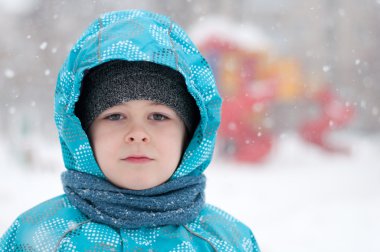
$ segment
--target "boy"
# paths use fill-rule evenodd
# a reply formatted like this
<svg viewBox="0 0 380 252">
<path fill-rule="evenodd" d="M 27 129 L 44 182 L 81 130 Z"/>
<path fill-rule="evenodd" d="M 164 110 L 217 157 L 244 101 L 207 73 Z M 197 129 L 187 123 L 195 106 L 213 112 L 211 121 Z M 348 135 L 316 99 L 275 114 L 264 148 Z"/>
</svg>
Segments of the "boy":
<svg viewBox="0 0 380 252">
<path fill-rule="evenodd" d="M 61 175 L 65 194 L 38 205 L 20 216 L 0 240 L 0 251 L 260 251 L 249 228 L 221 210 L 204 202 L 205 177 L 201 174 L 211 161 L 220 115 L 221 102 L 210 68 L 186 34 L 179 26 L 166 17 L 145 11 L 133 10 L 107 13 L 92 23 L 74 46 L 59 73 L 55 97 L 55 117 L 67 171 Z"/>
</svg>

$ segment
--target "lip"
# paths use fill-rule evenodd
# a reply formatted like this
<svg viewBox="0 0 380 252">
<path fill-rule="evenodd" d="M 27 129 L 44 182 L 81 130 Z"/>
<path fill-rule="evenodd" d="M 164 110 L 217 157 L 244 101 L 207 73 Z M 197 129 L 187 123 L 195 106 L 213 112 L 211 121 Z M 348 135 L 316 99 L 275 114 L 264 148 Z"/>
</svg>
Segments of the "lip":
<svg viewBox="0 0 380 252">
<path fill-rule="evenodd" d="M 151 161 L 154 160 L 150 158 L 145 156 L 129 156 L 123 159 L 123 160 L 128 162 L 135 163 L 146 163 Z"/>
</svg>

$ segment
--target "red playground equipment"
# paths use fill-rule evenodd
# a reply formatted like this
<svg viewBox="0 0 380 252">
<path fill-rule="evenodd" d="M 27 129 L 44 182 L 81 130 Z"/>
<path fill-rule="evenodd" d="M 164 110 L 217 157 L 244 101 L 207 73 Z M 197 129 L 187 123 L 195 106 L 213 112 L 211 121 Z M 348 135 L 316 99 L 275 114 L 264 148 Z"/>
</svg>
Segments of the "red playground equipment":
<svg viewBox="0 0 380 252">
<path fill-rule="evenodd" d="M 254 163 L 264 161 L 272 149 L 275 139 L 275 135 L 272 130 L 269 110 L 274 104 L 285 103 L 293 103 L 298 99 L 305 99 L 318 108 L 318 115 L 314 118 L 301 118 L 300 126 L 294 130 L 307 142 L 319 147 L 328 152 L 334 153 L 338 152 L 343 153 L 349 152 L 346 148 L 329 143 L 328 138 L 329 133 L 338 128 L 342 128 L 350 122 L 354 114 L 354 108 L 342 101 L 327 85 L 320 85 L 313 89 L 307 87 L 302 79 L 300 68 L 295 59 L 281 59 L 271 56 L 268 51 L 251 49 L 240 45 L 224 36 L 220 36 L 210 33 L 208 37 L 204 38 L 198 45 L 213 69 L 220 92 L 224 100 L 222 110 L 222 120 L 218 136 L 222 151 L 238 161 Z"/>
</svg>

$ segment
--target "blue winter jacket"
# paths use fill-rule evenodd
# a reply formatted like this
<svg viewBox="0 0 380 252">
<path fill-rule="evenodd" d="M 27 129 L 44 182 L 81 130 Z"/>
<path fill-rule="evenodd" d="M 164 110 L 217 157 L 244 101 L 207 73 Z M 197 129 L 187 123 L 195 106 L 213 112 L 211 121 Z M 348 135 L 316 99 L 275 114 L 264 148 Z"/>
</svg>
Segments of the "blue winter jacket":
<svg viewBox="0 0 380 252">
<path fill-rule="evenodd" d="M 171 180 L 186 175 L 200 175 L 211 161 L 217 130 L 220 120 L 221 99 L 217 91 L 214 78 L 209 66 L 182 28 L 164 16 L 140 10 L 131 10 L 106 13 L 92 23 L 73 47 L 59 73 L 55 96 L 55 119 L 58 130 L 64 161 L 66 168 L 105 178 L 97 164 L 86 134 L 82 129 L 80 121 L 74 114 L 75 104 L 79 97 L 81 82 L 86 70 L 108 61 L 116 59 L 122 59 L 130 61 L 149 61 L 168 66 L 180 72 L 185 78 L 188 90 L 195 99 L 200 111 L 200 122 L 176 172 L 172 175 Z M 249 228 L 225 212 L 213 206 L 206 204 L 197 219 L 185 225 L 171 225 L 152 228 L 128 229 L 117 229 L 91 221 L 70 203 L 65 194 L 45 202 L 20 215 L 0 240 L 0 251 L 174 251 L 260 251 Z"/>
</svg>

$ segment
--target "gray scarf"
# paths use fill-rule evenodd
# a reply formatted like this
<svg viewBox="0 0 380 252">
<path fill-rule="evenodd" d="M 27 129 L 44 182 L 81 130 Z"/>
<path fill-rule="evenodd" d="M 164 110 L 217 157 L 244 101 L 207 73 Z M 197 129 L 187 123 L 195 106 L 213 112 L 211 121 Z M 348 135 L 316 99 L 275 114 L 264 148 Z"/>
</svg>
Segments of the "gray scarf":
<svg viewBox="0 0 380 252">
<path fill-rule="evenodd" d="M 71 170 L 62 173 L 62 180 L 65 192 L 70 202 L 91 220 L 97 222 L 108 225 L 115 228 L 129 228 L 152 227 L 167 225 L 178 225 L 185 224 L 195 219 L 203 207 L 205 201 L 204 192 L 206 179 L 204 175 L 198 176 L 186 176 L 171 180 L 161 185 L 145 190 L 133 190 L 123 189 L 115 186 L 106 180 L 93 175 Z"/>
</svg>

